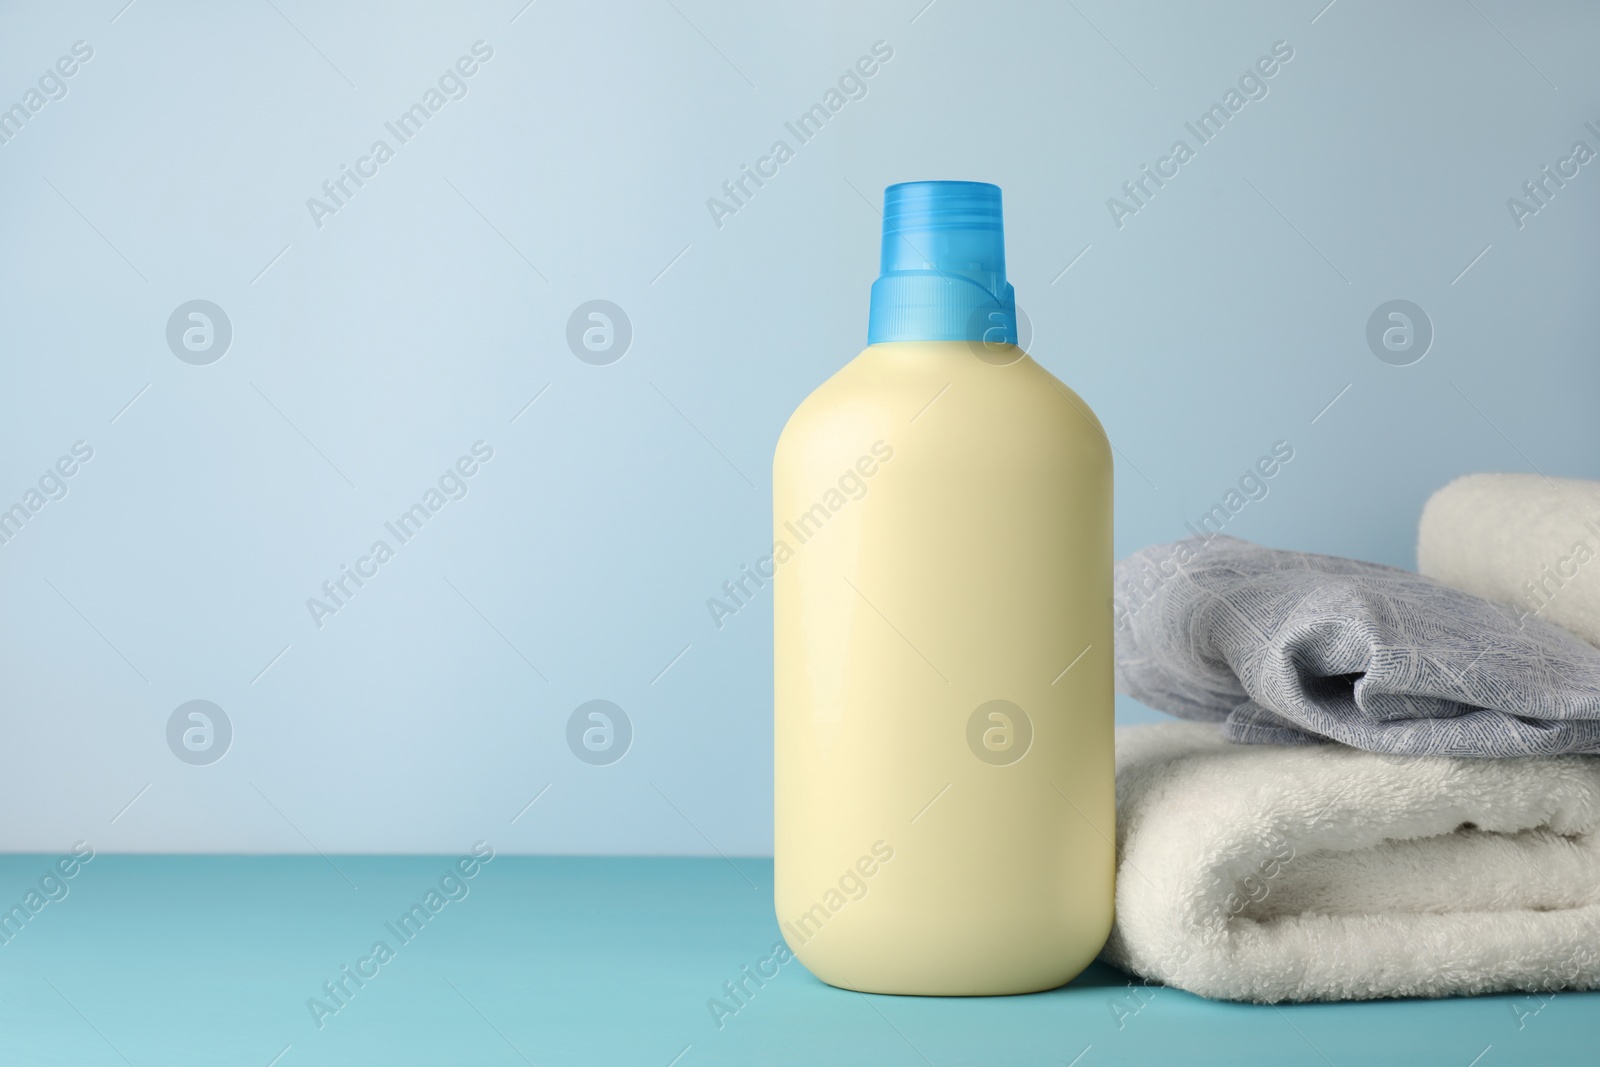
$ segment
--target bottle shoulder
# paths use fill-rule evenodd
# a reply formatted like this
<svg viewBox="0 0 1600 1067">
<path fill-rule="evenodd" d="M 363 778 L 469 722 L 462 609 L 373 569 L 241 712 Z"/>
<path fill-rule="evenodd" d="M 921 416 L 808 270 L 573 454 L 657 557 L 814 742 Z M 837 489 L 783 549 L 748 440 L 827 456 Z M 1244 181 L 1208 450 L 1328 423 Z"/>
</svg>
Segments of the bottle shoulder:
<svg viewBox="0 0 1600 1067">
<path fill-rule="evenodd" d="M 780 463 L 787 453 L 832 452 L 834 448 L 863 439 L 932 435 L 970 439 L 976 447 L 991 441 L 1022 441 L 1104 453 L 1109 463 L 1110 447 L 1104 428 L 1086 400 L 1020 349 L 996 350 L 959 342 L 895 342 L 868 346 L 810 393 L 790 416 L 780 436 L 777 453 Z"/>
</svg>

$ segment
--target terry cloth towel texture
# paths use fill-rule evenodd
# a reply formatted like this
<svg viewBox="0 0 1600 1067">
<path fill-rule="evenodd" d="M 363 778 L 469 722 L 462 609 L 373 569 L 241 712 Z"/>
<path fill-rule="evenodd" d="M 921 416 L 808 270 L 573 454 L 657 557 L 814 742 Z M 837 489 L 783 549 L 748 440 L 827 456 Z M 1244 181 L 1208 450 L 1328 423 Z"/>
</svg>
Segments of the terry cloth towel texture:
<svg viewBox="0 0 1600 1067">
<path fill-rule="evenodd" d="M 1307 744 L 1326 738 L 1375 752 L 1483 757 L 1600 752 L 1600 649 L 1542 620 L 1400 569 L 1347 559 L 1271 549 L 1221 535 L 1147 548 L 1115 565 L 1118 592 L 1115 668 L 1117 688 L 1151 707 L 1185 718 L 1222 721 L 1227 738 L 1246 743 Z"/>
<path fill-rule="evenodd" d="M 1164 723 L 1118 728 L 1116 735 L 1117 845 L 1116 920 L 1102 959 L 1146 977 L 1211 998 L 1265 1002 L 1549 991 L 1600 984 L 1600 757 L 1566 756 L 1489 760 L 1379 755 L 1342 746 L 1239 746 L 1199 723 Z"/>
<path fill-rule="evenodd" d="M 1433 494 L 1422 511 L 1417 552 L 1419 572 L 1449 585 L 1515 607 L 1574 632 L 1592 644 L 1600 645 L 1600 492 L 1600 482 L 1546 477 L 1535 474 L 1474 474 L 1459 478 Z"/>
</svg>

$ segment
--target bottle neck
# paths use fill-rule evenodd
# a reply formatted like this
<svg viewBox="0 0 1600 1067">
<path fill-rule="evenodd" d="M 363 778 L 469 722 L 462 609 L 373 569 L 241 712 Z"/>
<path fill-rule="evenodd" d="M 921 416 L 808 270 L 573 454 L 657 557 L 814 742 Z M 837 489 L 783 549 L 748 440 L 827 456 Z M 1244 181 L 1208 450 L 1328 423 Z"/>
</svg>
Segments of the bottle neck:
<svg viewBox="0 0 1600 1067">
<path fill-rule="evenodd" d="M 872 287 L 868 335 L 868 344 L 895 341 L 930 341 L 961 340 L 1014 345 L 1018 343 L 1017 318 L 1013 285 L 1001 281 L 1002 288 L 995 293 L 969 276 L 934 270 L 907 270 L 882 274 Z"/>
</svg>

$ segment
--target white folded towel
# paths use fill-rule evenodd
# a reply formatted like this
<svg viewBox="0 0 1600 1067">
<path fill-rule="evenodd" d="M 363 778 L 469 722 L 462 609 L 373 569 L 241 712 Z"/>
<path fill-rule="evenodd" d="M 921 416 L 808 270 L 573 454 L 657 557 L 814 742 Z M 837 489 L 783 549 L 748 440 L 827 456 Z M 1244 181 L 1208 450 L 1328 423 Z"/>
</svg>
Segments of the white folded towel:
<svg viewBox="0 0 1600 1067">
<path fill-rule="evenodd" d="M 1568 756 L 1489 759 L 1387 756 L 1338 745 L 1304 746 L 1242 745 L 1225 741 L 1212 724 L 1167 723 L 1118 728 L 1116 736 L 1118 866 L 1115 926 L 1102 958 L 1134 973 L 1208 997 L 1248 1001 L 1333 1000 L 1589 988 L 1600 984 L 1600 757 Z"/>
<path fill-rule="evenodd" d="M 1473 474 L 1458 478 L 1433 494 L 1422 511 L 1417 552 L 1419 572 L 1453 587 L 1506 604 L 1568 630 L 1600 646 L 1600 482 L 1519 474 Z"/>
</svg>

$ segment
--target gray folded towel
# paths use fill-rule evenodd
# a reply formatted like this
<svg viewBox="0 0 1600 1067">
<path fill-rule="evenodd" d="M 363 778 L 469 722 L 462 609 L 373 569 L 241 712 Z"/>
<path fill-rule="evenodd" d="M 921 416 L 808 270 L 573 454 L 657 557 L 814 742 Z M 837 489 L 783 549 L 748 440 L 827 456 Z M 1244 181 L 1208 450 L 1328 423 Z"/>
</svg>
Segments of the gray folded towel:
<svg viewBox="0 0 1600 1067">
<path fill-rule="evenodd" d="M 1600 650 L 1548 622 L 1403 570 L 1347 559 L 1271 549 L 1221 535 L 1150 547 L 1116 564 L 1116 688 L 1154 708 L 1188 719 L 1223 721 L 1225 736 L 1239 742 L 1303 744 L 1329 739 L 1374 752 L 1485 757 L 1600 752 Z"/>
</svg>

